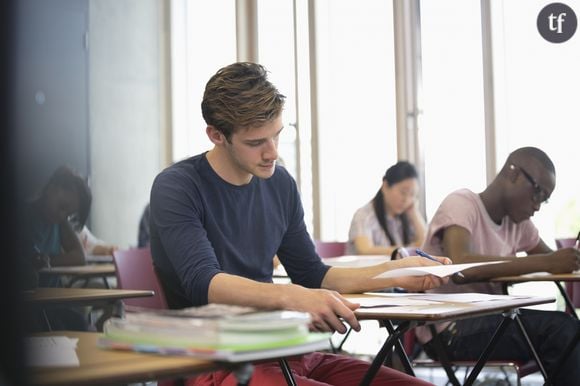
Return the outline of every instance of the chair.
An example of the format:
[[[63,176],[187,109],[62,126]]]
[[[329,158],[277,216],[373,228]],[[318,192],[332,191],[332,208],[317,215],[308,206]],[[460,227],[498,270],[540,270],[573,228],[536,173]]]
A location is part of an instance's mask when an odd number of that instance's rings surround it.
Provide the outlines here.
[[[116,272],[118,288],[125,289],[130,289],[153,290],[155,296],[143,298],[127,299],[124,301],[125,305],[132,307],[141,307],[155,309],[167,309],[168,307],[161,285],[158,279],[153,266],[150,248],[135,248],[131,249],[114,251],[113,255]]]
[[[320,257],[324,258],[328,258],[337,257],[345,255],[347,243],[343,242],[333,241],[329,242],[318,240],[314,240],[315,248]]]
[[[566,291],[574,307],[580,308],[580,282],[566,282]],[[576,243],[576,238],[559,238],[555,240],[558,249],[564,248],[575,247]]]
[[[125,299],[124,303],[128,311],[135,310],[140,308],[161,309],[167,309],[168,305],[158,278],[154,270],[150,248],[146,247],[144,248],[135,248],[124,250],[118,250],[113,252],[113,257],[116,270],[117,284],[118,288],[123,289],[133,289],[154,290],[154,296],[145,298]],[[176,379],[174,380],[159,380],[158,386],[178,386],[184,384],[183,379]]]

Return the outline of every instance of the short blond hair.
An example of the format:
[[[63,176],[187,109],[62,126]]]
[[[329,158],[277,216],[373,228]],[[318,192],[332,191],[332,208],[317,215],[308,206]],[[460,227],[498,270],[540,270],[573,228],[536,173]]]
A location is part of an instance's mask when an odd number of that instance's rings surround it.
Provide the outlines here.
[[[281,113],[286,99],[267,78],[267,71],[262,65],[248,62],[237,62],[220,69],[207,83],[201,105],[203,117],[206,123],[221,131],[228,141],[236,130],[260,126],[278,117]]]

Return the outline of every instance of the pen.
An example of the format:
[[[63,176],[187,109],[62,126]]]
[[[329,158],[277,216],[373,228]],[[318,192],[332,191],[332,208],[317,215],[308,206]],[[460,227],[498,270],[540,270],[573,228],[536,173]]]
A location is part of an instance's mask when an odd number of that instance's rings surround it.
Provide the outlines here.
[[[579,231],[577,236],[576,239],[574,247],[578,249],[580,245],[580,231]]]
[[[415,251],[417,254],[418,255],[428,259],[440,263],[438,264],[442,264],[442,263],[430,255],[418,248]],[[453,275],[456,275],[463,278],[464,276],[461,272],[457,272]],[[580,233],[579,236],[580,238]]]
[[[424,257],[428,259],[436,262],[442,264],[441,262],[434,258],[430,255],[418,248],[414,251],[418,254],[417,255]]]

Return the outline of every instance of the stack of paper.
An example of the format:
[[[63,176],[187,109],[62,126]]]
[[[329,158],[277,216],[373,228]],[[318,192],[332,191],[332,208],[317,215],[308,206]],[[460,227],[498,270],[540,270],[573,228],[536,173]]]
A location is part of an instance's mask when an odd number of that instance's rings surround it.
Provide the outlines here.
[[[27,337],[25,341],[27,356],[27,365],[33,367],[74,367],[79,366],[79,360],[76,353],[78,339],[72,339],[65,336],[50,336],[48,337]]]
[[[179,355],[188,355],[208,359],[233,361],[261,359],[271,356],[283,356],[329,348],[328,334],[310,333],[308,327],[311,318],[307,313],[288,311],[258,311],[250,308],[218,305],[211,305],[203,307],[191,308],[181,310],[169,310],[158,312],[148,312],[128,313],[125,319],[111,318],[104,325],[105,336],[98,341],[101,347]]]

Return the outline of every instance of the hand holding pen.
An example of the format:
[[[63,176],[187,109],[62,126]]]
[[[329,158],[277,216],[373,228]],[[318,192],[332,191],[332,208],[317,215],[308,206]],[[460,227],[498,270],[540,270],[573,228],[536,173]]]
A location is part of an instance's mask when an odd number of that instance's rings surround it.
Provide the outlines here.
[[[415,251],[417,254],[418,255],[428,259],[436,262],[440,264],[443,264],[438,260],[434,258],[434,257],[430,255],[418,248]],[[456,272],[456,273],[452,275],[455,276],[455,275],[461,278],[465,278],[465,276],[460,272]]]

